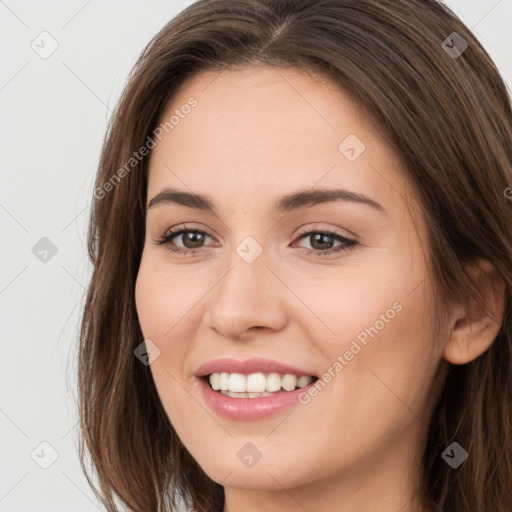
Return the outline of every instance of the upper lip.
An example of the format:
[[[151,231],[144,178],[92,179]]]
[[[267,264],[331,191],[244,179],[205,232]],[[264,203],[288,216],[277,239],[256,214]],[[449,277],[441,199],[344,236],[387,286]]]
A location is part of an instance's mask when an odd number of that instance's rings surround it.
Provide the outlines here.
[[[257,358],[252,358],[243,360],[239,360],[231,358],[220,358],[208,362],[200,366],[196,372],[196,377],[203,377],[212,373],[219,372],[249,374],[258,372],[269,373],[292,374],[298,376],[310,376],[317,377],[317,375],[309,370],[302,369],[283,363],[267,359]]]

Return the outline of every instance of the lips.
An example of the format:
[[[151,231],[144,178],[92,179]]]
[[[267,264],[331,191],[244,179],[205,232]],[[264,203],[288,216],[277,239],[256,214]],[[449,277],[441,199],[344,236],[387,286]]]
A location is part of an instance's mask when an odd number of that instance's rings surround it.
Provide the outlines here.
[[[231,358],[220,358],[208,362],[200,366],[195,373],[196,377],[201,378],[213,373],[217,372],[238,373],[246,375],[259,372],[264,373],[269,373],[290,374],[299,377],[304,375],[318,378],[318,374],[309,369],[294,367],[287,364],[267,359],[254,358],[243,360],[238,360]]]
[[[243,360],[239,360],[231,358],[220,358],[206,363],[199,367],[195,374],[204,399],[208,407],[215,413],[231,420],[248,421],[257,421],[282,412],[287,408],[299,405],[299,395],[308,391],[318,378],[317,374],[310,369],[291,366],[287,364],[266,359],[255,358]],[[237,373],[235,380],[245,380],[242,376],[255,376],[260,380],[263,375],[276,377],[280,381],[280,375],[285,375],[287,380],[307,379],[309,383],[298,389],[287,391],[283,389],[275,392],[236,393],[213,389],[210,383],[211,379],[219,374],[230,375],[229,388],[233,384],[230,379]]]

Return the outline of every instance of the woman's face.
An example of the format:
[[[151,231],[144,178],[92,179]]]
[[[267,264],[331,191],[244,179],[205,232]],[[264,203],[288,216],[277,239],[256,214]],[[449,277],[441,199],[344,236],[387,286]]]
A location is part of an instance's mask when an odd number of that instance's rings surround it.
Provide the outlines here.
[[[136,305],[144,338],[151,340],[160,351],[150,368],[164,408],[181,441],[210,478],[229,488],[280,490],[340,479],[372,478],[385,473],[390,482],[410,466],[425,433],[434,379],[442,356],[442,343],[433,339],[431,287],[425,254],[429,252],[425,222],[393,152],[350,98],[330,83],[295,69],[251,68],[221,72],[203,72],[187,84],[162,114],[163,123],[175,117],[151,153],[145,244],[136,286]],[[241,391],[249,383],[251,393],[282,388],[268,396],[229,396],[211,388],[202,374],[227,373],[212,378],[214,385]],[[187,231],[159,245],[154,242],[186,225]],[[209,208],[184,194],[200,194],[210,202]],[[159,195],[172,188],[183,196]],[[328,196],[319,192],[344,191]],[[308,376],[321,378],[309,384]],[[302,191],[304,195],[286,199]]]

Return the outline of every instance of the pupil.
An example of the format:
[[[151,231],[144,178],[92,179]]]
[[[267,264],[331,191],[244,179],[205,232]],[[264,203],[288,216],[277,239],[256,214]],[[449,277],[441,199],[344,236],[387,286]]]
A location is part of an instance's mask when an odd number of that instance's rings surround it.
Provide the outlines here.
[[[328,235],[324,234],[315,234],[317,235],[313,235],[315,242],[320,241],[320,247],[316,247],[320,249],[325,249],[330,247],[325,247],[325,244],[329,245],[332,242],[325,242],[322,244],[321,240],[325,238],[329,239],[332,238]],[[312,246],[315,247],[315,245],[313,242]]]
[[[192,245],[194,246],[190,247],[185,243],[185,245],[189,248],[193,248],[200,247],[201,239],[202,235],[200,233],[192,232],[188,232],[186,238],[185,236],[185,240],[188,242],[192,241],[192,244],[196,243],[198,245]]]

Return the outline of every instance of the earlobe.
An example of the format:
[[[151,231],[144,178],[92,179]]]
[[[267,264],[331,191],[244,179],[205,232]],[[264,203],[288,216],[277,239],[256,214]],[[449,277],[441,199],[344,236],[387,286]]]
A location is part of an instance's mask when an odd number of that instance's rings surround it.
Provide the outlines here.
[[[487,306],[485,310],[475,299],[468,312],[462,307],[455,308],[453,316],[450,333],[444,351],[444,357],[449,363],[457,365],[466,364],[483,354],[493,343],[502,325],[505,303],[505,284],[503,280],[498,274],[494,266],[487,260],[479,260],[468,270],[475,284],[475,290],[480,293]]]

